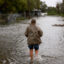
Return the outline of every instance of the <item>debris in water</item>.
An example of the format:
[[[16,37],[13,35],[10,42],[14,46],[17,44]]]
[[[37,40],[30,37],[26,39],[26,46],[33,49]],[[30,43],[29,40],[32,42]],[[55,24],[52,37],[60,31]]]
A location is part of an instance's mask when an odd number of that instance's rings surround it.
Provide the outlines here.
[[[53,25],[51,26],[55,26],[64,27],[64,24],[55,24]]]

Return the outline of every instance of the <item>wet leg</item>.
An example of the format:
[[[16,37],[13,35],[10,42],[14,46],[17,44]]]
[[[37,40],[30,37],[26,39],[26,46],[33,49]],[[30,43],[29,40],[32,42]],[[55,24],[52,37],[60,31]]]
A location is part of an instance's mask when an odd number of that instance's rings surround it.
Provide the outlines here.
[[[30,49],[30,55],[32,61],[33,59],[33,49]]]

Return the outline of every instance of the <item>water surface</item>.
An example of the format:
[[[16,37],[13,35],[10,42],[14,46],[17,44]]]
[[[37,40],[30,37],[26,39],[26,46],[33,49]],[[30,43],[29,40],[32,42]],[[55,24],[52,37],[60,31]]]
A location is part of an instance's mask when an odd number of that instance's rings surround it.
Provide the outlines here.
[[[30,20],[26,20],[21,22],[17,24],[18,23],[6,26],[4,26],[0,27],[0,63],[13,64],[27,64],[25,63],[29,64],[28,60],[29,58],[29,50],[27,46],[27,40],[24,34],[26,28],[29,24],[31,20],[30,18]],[[41,55],[42,59],[45,59],[41,62],[39,63],[41,64],[45,63],[43,64],[64,64],[64,27],[60,26],[54,26],[52,25],[59,24],[64,24],[63,17],[51,16],[47,16],[43,17],[40,17],[36,18],[35,16],[35,18],[37,22],[37,26],[38,24],[43,31],[43,37],[41,38],[42,40],[42,44],[40,46],[39,55]]]

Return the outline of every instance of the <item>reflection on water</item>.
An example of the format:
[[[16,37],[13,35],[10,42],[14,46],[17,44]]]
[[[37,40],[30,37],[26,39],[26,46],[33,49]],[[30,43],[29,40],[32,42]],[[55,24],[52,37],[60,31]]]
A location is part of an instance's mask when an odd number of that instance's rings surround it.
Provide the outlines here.
[[[28,25],[30,21],[31,20],[26,20],[18,24],[10,25],[4,27],[0,27],[0,63],[3,64],[25,64],[30,62],[28,60],[29,56],[29,51],[27,45],[26,37],[24,35],[25,30]],[[42,44],[40,46],[39,55],[41,55],[44,60],[45,58],[45,61],[43,61],[39,64],[45,63],[49,64],[53,63],[51,64],[62,64],[64,63],[63,59],[64,61],[64,27],[53,26],[53,25],[58,24],[64,24],[63,18],[62,17],[50,16],[46,16],[44,17],[34,18],[37,20],[37,24],[40,26],[43,31],[43,34],[44,32],[42,39],[41,37],[42,41]]]

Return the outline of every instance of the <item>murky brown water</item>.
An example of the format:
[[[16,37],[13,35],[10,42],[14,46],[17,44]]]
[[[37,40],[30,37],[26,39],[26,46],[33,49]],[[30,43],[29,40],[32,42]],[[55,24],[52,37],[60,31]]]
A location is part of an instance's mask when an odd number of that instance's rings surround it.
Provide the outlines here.
[[[29,58],[29,51],[27,45],[26,37],[24,35],[25,30],[28,25],[30,22],[30,20],[24,20],[26,21],[22,21],[21,23],[9,25],[8,26],[4,26],[0,27],[0,63],[3,64],[29,64],[28,60]],[[37,20],[37,24],[40,26],[43,31],[43,34],[44,32],[42,39],[41,37],[42,41],[42,44],[40,46],[39,55],[42,55],[40,56],[44,59],[41,63],[40,61],[40,64],[64,64],[64,27],[58,26],[54,26],[52,25],[59,24],[64,24],[63,18],[64,20],[64,18],[55,16],[47,16],[43,17],[35,18]]]

